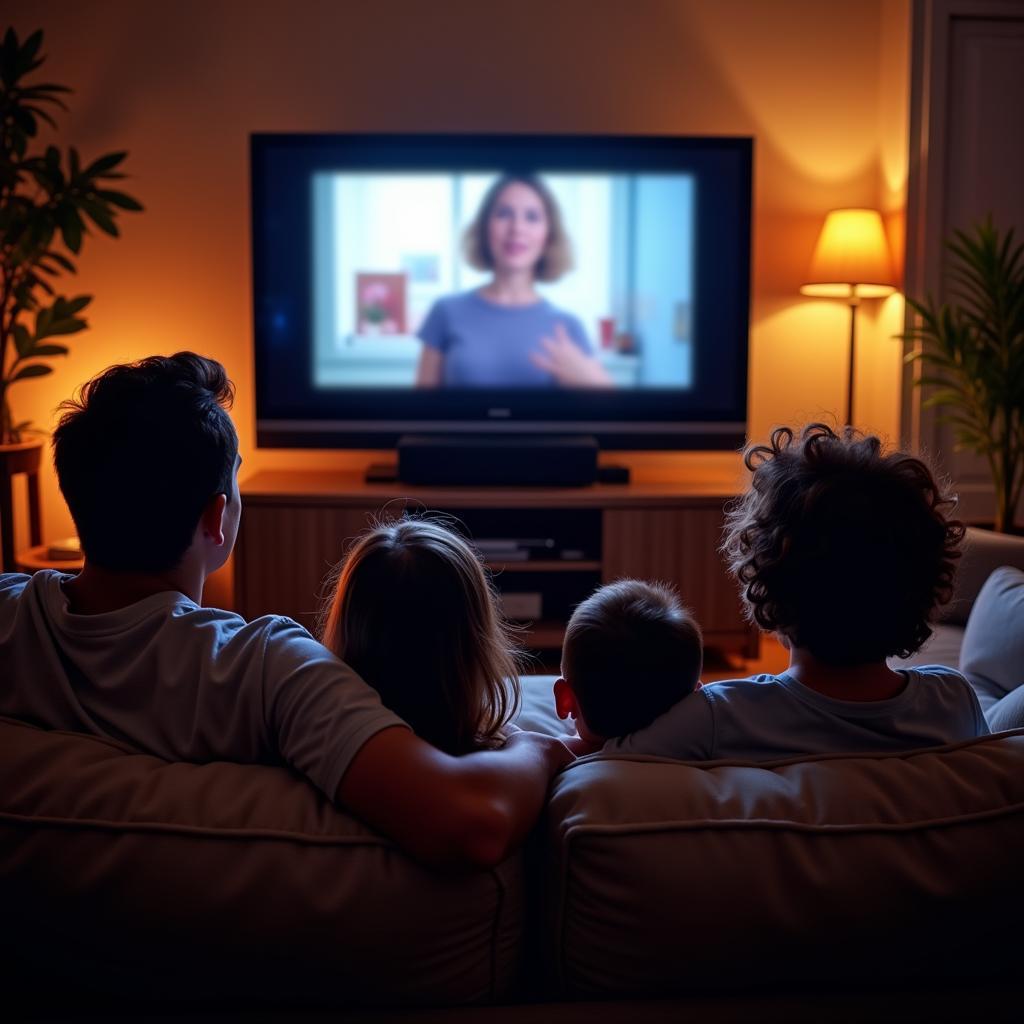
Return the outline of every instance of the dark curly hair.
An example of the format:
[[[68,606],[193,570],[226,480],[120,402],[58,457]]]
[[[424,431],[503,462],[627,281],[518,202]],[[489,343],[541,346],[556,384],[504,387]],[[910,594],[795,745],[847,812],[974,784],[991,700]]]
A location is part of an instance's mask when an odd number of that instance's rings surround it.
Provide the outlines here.
[[[188,351],[168,357],[152,356],[131,364],[113,365],[85,384],[76,399],[61,403],[61,419],[53,437],[54,460],[60,486],[76,526],[86,558],[98,566],[117,571],[158,572],[176,568],[189,546],[206,504],[221,492],[231,500],[238,439],[226,409],[233,399],[233,387],[220,363]]]
[[[914,653],[932,633],[928,621],[937,606],[949,602],[965,527],[948,516],[956,502],[921,459],[902,452],[883,453],[881,440],[846,427],[841,437],[823,423],[807,425],[798,436],[787,426],[773,431],[769,445],[749,446],[744,461],[753,474],[750,487],[728,512],[722,550],[742,590],[748,616],[765,630],[777,632],[828,664],[857,665]]]

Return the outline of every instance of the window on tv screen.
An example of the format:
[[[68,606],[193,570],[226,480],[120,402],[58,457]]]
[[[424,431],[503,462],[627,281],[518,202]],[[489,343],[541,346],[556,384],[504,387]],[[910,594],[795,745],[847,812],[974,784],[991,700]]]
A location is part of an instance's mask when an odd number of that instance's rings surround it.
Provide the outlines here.
[[[493,172],[331,170],[312,176],[313,312],[312,384],[317,388],[536,388],[585,385],[622,389],[691,389],[694,375],[696,175],[684,172],[536,172],[524,179]]]

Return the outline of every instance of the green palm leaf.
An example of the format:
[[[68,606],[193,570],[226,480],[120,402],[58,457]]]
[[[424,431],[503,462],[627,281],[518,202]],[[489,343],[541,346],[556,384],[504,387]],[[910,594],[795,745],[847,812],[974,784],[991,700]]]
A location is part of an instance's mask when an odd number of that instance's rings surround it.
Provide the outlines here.
[[[36,141],[42,125],[57,128],[55,113],[68,109],[64,99],[71,89],[46,80],[32,80],[33,73],[44,63],[42,31],[36,31],[23,40],[13,28],[7,28],[0,42],[0,403],[0,443],[18,439],[18,428],[8,403],[10,384],[46,375],[52,370],[46,361],[65,356],[67,345],[43,339],[76,334],[89,326],[80,313],[92,297],[63,298],[54,287],[64,273],[76,273],[75,256],[80,253],[90,233],[87,224],[112,237],[119,235],[120,213],[141,211],[142,206],[132,195],[108,186],[121,177],[126,153],[118,151],[85,158],[74,146],[40,145]]]
[[[927,369],[916,383],[930,391],[922,405],[940,410],[939,421],[951,425],[958,450],[966,448],[988,457],[997,499],[996,528],[1011,528],[1013,512],[1024,485],[1024,243],[1015,243],[1013,229],[1002,235],[989,218],[967,230],[955,230],[947,241],[949,302],[940,305],[931,295],[922,301],[907,297],[916,322],[900,337],[921,347],[905,355],[905,363],[919,362]]]

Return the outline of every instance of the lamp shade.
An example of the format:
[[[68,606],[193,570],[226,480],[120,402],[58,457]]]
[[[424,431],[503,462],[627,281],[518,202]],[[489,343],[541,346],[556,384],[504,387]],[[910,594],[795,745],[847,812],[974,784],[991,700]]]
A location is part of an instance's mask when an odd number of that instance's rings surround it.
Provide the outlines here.
[[[854,208],[835,210],[827,215],[816,245],[802,293],[809,296],[855,298],[883,297],[895,291],[895,280],[887,241],[881,217],[877,210]]]

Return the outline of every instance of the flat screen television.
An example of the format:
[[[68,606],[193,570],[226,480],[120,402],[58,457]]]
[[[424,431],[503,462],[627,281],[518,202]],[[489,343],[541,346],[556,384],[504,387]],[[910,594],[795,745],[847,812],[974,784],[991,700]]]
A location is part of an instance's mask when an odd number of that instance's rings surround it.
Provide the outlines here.
[[[253,134],[251,144],[257,439],[259,446],[389,448],[410,433],[457,436],[594,436],[604,449],[731,448],[743,444],[746,424],[752,157],[751,138],[650,136],[370,134]]]

